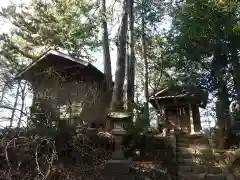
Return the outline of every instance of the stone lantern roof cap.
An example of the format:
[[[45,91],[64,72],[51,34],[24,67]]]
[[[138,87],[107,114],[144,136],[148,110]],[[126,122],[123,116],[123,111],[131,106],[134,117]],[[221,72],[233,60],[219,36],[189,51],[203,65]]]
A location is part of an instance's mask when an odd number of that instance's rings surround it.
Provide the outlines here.
[[[126,120],[130,120],[133,115],[133,114],[132,112],[128,112],[114,111],[116,112],[111,112],[108,114],[108,118],[110,118],[112,120],[117,121]]]

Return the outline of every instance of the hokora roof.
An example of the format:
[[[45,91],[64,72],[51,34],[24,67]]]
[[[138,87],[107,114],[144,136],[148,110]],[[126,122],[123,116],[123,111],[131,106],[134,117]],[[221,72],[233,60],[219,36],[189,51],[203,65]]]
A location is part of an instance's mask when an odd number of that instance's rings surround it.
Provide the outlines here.
[[[67,54],[65,54],[57,50],[51,49],[49,49],[49,50],[42,54],[38,59],[34,61],[23,70],[23,71],[16,75],[15,79],[21,79],[24,75],[25,74],[34,67],[40,62],[45,59],[49,56],[54,56],[62,58],[66,60],[68,60],[83,66],[85,67],[89,67],[95,71],[102,75],[104,75],[100,70],[95,67],[90,63],[86,61],[79,59],[74,58]]]
[[[156,99],[161,101],[162,100],[167,99],[184,98],[188,99],[189,100],[193,101],[197,104],[200,104],[200,108],[201,107],[205,108],[208,98],[208,94],[207,94],[203,91],[202,90],[198,92],[192,92],[185,88],[178,86],[175,87],[177,88],[173,88],[167,87],[163,88],[156,93],[152,95],[149,97],[150,103],[154,103],[155,98]]]
[[[149,97],[151,99],[149,100],[154,99],[165,99],[170,98],[183,97],[187,97],[185,96],[189,95],[189,93],[183,92],[172,92],[170,88],[168,87],[164,87],[166,88],[162,88],[161,90],[154,94]]]

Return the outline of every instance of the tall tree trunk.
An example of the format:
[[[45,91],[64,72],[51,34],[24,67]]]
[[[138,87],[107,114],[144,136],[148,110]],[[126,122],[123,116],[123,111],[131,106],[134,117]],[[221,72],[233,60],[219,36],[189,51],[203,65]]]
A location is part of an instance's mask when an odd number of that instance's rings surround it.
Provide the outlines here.
[[[7,88],[7,83],[4,83],[2,90],[2,92],[0,100],[0,105],[4,104],[3,103],[3,99],[4,99]]]
[[[102,0],[102,24],[103,32],[102,41],[103,49],[104,67],[104,72],[106,79],[106,91],[104,95],[104,100],[106,103],[106,113],[108,113],[108,109],[111,102],[112,96],[112,75],[111,64],[111,60],[109,48],[109,38],[107,22],[106,9],[106,0]],[[111,124],[108,120],[106,123],[106,130],[110,130],[111,128]]]
[[[233,78],[234,86],[235,93],[237,97],[236,98],[239,104],[240,102],[240,71],[239,71],[240,69],[240,65],[239,60],[238,53],[235,41],[233,41],[235,40],[231,41],[231,45],[230,50],[231,56],[232,70],[232,74]]]
[[[134,42],[134,17],[133,13],[134,1],[132,0],[128,0],[128,4],[129,20],[129,41],[128,56],[127,61],[128,59],[127,66],[127,110],[130,112],[132,112],[134,108],[134,89],[135,71],[135,61]]]
[[[25,102],[26,92],[27,81],[25,81],[22,88],[21,89],[21,109],[19,119],[17,125],[18,128],[20,128],[22,120],[23,113],[24,109]]]
[[[141,29],[142,33],[141,37],[142,45],[142,49],[144,61],[144,93],[145,97],[144,108],[145,121],[146,125],[149,125],[149,95],[148,86],[149,82],[148,67],[147,49],[146,44],[145,26],[145,22],[144,15],[142,15],[142,20]]]
[[[127,1],[129,0],[124,0],[123,5],[123,12],[120,29],[119,30],[117,48],[117,59],[116,66],[115,81],[114,86],[112,99],[111,106],[111,110],[123,109],[123,89],[125,73],[125,67],[126,47],[126,39],[128,24],[128,16]]]
[[[17,89],[16,93],[15,100],[12,112],[10,120],[10,127],[12,127],[13,122],[16,110],[19,96],[20,92],[20,85],[21,81],[18,80]]]
[[[216,46],[218,47],[215,51],[213,62],[213,73],[215,81],[214,85],[217,92],[216,96],[217,96],[216,108],[217,124],[219,128],[220,132],[220,145],[219,143],[220,148],[224,148],[225,144],[226,146],[226,141],[229,136],[230,126],[229,105],[229,97],[228,90],[226,84],[225,76],[226,72],[225,72],[227,60],[227,56],[222,47],[224,45],[220,44]]]
[[[230,119],[228,107],[229,107],[229,102],[228,98],[229,96],[228,91],[226,85],[224,81],[220,82],[218,82],[222,84],[222,87],[219,87],[217,94],[216,110],[217,122],[221,132],[220,133],[220,139],[221,137],[219,146],[222,150],[225,146],[226,147],[227,140],[229,136],[230,130]]]
[[[108,91],[111,90],[112,86],[112,78],[111,61],[109,47],[109,39],[108,30],[106,14],[106,0],[102,0],[102,21],[103,35],[102,39],[103,47],[104,67],[104,72],[106,79],[107,89]]]

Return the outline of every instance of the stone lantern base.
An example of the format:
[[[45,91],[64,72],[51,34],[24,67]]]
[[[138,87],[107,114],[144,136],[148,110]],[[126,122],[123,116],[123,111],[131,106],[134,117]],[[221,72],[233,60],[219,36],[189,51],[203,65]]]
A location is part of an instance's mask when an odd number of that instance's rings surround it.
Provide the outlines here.
[[[132,161],[130,160],[110,160],[106,163],[104,173],[104,180],[135,180],[135,177],[133,173],[132,175],[130,171],[131,167]]]

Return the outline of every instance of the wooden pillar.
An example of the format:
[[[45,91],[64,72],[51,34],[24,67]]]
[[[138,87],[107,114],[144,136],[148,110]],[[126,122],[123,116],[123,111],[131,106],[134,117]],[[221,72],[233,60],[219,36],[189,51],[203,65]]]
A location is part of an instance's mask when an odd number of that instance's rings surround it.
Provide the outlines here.
[[[52,98],[51,103],[52,103],[54,107],[53,106],[53,111],[55,115],[54,115],[57,120],[59,120],[60,116],[60,105],[59,101],[60,95],[60,84],[62,84],[63,83],[61,79],[57,76],[53,81],[55,83],[53,87],[53,93],[51,94]]]
[[[201,125],[200,115],[199,108],[198,106],[194,106],[194,113],[195,117],[194,115],[195,127],[195,132],[200,132],[202,130]]]
[[[164,120],[163,119],[164,122],[162,123],[166,124],[166,111],[165,106],[162,106],[161,113],[162,117]]]
[[[164,124],[163,129],[163,136],[166,137],[168,133],[168,125],[166,117],[166,107],[164,106],[162,106],[162,110],[161,110],[163,121],[163,126]]]
[[[155,98],[154,97],[154,101],[157,107],[158,117],[158,118],[157,122],[158,120],[157,125],[159,129],[159,120],[162,114],[163,114],[163,110],[165,110],[165,109],[164,105],[160,105],[157,99]]]
[[[180,117],[180,109],[178,108],[176,109],[177,117],[177,128],[180,129],[181,128]]]
[[[192,105],[190,103],[189,106],[189,112],[190,126],[190,133],[194,133],[195,132],[194,128],[195,130],[194,125],[194,121],[192,109]]]

